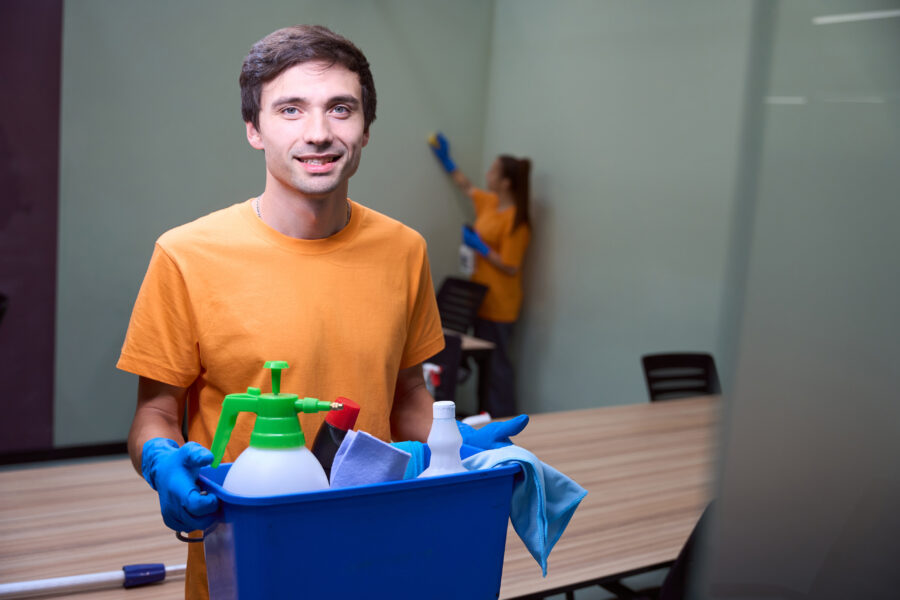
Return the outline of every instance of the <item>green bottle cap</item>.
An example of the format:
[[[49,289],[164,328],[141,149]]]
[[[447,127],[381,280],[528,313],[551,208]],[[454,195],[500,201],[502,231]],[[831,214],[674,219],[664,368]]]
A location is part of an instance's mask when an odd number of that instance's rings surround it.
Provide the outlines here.
[[[305,438],[296,415],[300,412],[309,413],[332,410],[339,410],[344,407],[338,403],[324,402],[314,398],[299,399],[296,394],[281,393],[281,371],[288,368],[288,363],[284,361],[266,361],[263,368],[271,369],[272,393],[263,393],[257,388],[248,388],[247,393],[231,394],[225,396],[211,450],[214,456],[212,466],[217,467],[221,461],[237,419],[238,412],[251,412],[258,415],[250,439],[250,447],[274,449],[303,447],[305,443]]]

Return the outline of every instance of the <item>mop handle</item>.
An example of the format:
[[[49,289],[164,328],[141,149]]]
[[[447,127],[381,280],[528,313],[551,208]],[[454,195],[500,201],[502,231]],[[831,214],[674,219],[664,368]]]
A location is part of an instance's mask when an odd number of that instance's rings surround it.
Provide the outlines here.
[[[128,588],[164,580],[167,576],[171,577],[184,574],[186,568],[185,564],[168,567],[161,563],[126,565],[120,570],[44,579],[0,584],[0,598],[28,598],[38,596],[54,595],[121,586]]]

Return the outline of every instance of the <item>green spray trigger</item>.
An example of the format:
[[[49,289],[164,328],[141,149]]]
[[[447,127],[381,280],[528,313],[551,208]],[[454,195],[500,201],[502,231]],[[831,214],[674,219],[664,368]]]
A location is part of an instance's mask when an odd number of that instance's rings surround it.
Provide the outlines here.
[[[238,416],[238,412],[251,412],[257,415],[256,421],[250,440],[250,446],[258,448],[295,448],[304,446],[305,438],[296,415],[300,412],[307,413],[343,409],[343,404],[321,401],[314,398],[299,399],[296,394],[281,393],[281,371],[289,367],[286,361],[266,361],[263,368],[271,369],[272,393],[263,393],[257,388],[248,388],[247,393],[230,394],[225,397],[211,449],[214,456],[212,466],[216,468],[220,464]]]

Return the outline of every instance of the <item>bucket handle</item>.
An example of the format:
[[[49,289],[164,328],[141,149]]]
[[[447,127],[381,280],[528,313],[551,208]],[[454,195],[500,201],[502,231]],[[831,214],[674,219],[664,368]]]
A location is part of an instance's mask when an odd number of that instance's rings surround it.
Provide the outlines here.
[[[176,538],[181,541],[187,543],[199,543],[203,542],[205,538],[205,533],[203,536],[196,538],[190,538],[185,535],[180,531],[176,531],[175,534]]]

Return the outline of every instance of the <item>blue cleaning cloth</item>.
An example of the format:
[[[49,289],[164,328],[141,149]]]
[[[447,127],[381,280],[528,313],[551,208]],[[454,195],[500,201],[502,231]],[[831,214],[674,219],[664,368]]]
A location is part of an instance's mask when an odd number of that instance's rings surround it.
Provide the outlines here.
[[[416,479],[427,467],[430,456],[430,450],[425,443],[414,441],[404,441],[402,442],[393,442],[391,445],[409,454],[410,458],[402,478],[405,479]]]
[[[581,500],[586,496],[587,491],[574,481],[550,466],[542,462],[532,453],[518,446],[511,445],[496,449],[484,450],[464,460],[462,464],[470,470],[477,470],[513,464],[519,464],[525,474],[516,476],[512,493],[510,518],[516,532],[542,569],[543,577],[547,575],[547,563],[550,552],[563,533]]]
[[[336,454],[332,465],[330,486],[332,489],[398,480],[402,479],[410,458],[409,453],[384,442],[365,432],[352,430],[347,433]]]

